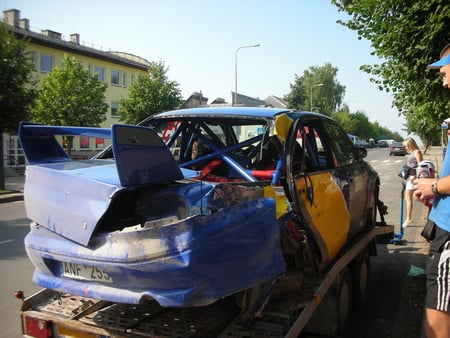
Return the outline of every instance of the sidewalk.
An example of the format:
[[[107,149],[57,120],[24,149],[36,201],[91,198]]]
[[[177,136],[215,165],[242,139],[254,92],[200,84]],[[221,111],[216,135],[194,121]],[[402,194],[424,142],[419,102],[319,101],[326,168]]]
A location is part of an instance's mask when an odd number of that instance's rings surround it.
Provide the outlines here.
[[[4,194],[0,194],[0,203],[4,203],[16,201],[23,200],[24,183],[25,179],[25,175],[15,175],[13,176],[9,176],[5,177],[5,187],[7,190],[11,190],[12,192]]]

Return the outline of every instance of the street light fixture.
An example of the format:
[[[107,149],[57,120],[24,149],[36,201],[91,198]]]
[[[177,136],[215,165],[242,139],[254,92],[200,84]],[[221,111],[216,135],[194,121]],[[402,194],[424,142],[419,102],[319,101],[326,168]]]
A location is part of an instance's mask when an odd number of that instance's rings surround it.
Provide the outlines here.
[[[240,49],[247,48],[259,47],[260,46],[259,42],[258,44],[243,46],[237,48],[235,52],[235,89],[233,106],[235,106],[237,103],[237,60],[238,52]]]
[[[323,85],[323,83],[319,83],[319,84],[311,86],[310,91],[310,110],[312,113],[313,109],[313,105],[312,96],[313,88],[318,87],[324,86]]]

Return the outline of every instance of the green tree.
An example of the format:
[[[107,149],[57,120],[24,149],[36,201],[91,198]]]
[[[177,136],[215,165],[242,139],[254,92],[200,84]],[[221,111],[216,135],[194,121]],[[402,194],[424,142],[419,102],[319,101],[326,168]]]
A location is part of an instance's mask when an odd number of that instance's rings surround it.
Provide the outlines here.
[[[153,63],[152,64],[147,75],[139,75],[136,80],[131,86],[130,90],[127,97],[120,100],[119,115],[122,121],[129,124],[136,124],[148,117],[157,113],[175,109],[182,103],[181,93],[178,82],[170,81],[167,76],[168,68],[165,68],[163,62]]]
[[[361,138],[366,140],[372,137],[372,126],[368,118],[364,112],[358,111],[356,112],[351,114],[353,120],[356,121],[356,127],[355,134],[359,136]]]
[[[0,135],[1,139],[0,146],[0,189],[5,189],[4,171],[3,132],[16,133],[20,120],[27,120],[30,107],[33,101],[35,93],[31,86],[31,77],[32,65],[31,60],[26,51],[26,41],[16,38],[13,34],[9,32],[5,24],[0,21],[0,120]]]
[[[99,80],[96,75],[90,76],[88,71],[81,66],[73,57],[64,56],[61,68],[53,68],[51,72],[41,81],[41,88],[31,115],[33,120],[38,123],[53,125],[84,126],[87,127],[98,127],[106,118],[105,114],[108,108],[104,95],[107,85]],[[72,144],[73,137],[66,137],[64,143],[69,154]]]
[[[356,133],[357,125],[357,121],[354,120],[351,116],[351,115],[344,111],[337,111],[339,112],[334,112],[331,116],[344,130],[345,132],[360,136]]]
[[[450,104],[447,94],[441,87],[441,81],[436,71],[428,71],[426,65],[437,59],[441,48],[450,40],[450,7],[447,0],[410,0],[401,2],[394,0],[375,1],[371,0],[332,0],[339,10],[347,12],[350,16],[350,20],[340,23],[357,32],[359,37],[369,40],[373,48],[373,54],[379,57],[381,61],[379,64],[360,66],[362,70],[372,75],[371,81],[377,84],[380,90],[393,93],[393,103],[402,115],[406,116],[408,129],[420,135],[425,145],[439,132],[439,125],[449,114]]]
[[[302,76],[295,75],[295,83],[290,85],[291,92],[286,97],[289,108],[309,111],[311,110],[328,115],[337,110],[341,106],[343,97],[345,92],[345,87],[340,84],[336,77],[338,70],[329,63],[326,63],[323,67],[313,66],[303,72]]]

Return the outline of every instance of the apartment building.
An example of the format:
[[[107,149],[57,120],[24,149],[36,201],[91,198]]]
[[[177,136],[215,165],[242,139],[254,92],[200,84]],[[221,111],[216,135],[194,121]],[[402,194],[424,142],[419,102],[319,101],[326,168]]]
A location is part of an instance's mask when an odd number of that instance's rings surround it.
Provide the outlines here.
[[[93,75],[97,74],[98,79],[108,84],[105,94],[105,99],[109,106],[105,122],[100,126],[108,128],[111,124],[120,122],[118,112],[120,98],[127,96],[130,84],[134,82],[138,74],[145,74],[149,71],[150,62],[141,57],[124,52],[112,51],[105,51],[80,44],[80,35],[76,33],[71,34],[67,38],[57,31],[47,29],[36,32],[30,31],[30,19],[21,19],[19,10],[11,9],[3,12],[3,21],[7,26],[10,32],[21,38],[27,37],[29,41],[27,48],[33,64],[33,77],[38,82],[43,78],[55,67],[60,67],[65,55],[73,57]],[[7,156],[4,160],[5,167],[24,164],[23,156],[16,135],[4,135],[4,152]],[[88,156],[93,152],[97,151],[106,145],[102,139],[76,138],[74,142],[74,149]]]

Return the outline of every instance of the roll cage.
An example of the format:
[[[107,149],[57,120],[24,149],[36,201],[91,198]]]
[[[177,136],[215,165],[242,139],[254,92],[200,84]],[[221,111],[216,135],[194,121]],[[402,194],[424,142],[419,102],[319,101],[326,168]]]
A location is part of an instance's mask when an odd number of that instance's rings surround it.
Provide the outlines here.
[[[181,167],[198,170],[200,179],[221,180],[216,176],[221,176],[224,181],[243,179],[247,181],[254,182],[260,179],[270,179],[274,172],[273,168],[266,170],[256,170],[256,164],[262,155],[264,145],[270,137],[273,120],[264,118],[254,119],[217,117],[213,118],[196,117],[182,118],[156,119],[149,122],[148,126],[156,130],[172,152]],[[253,131],[246,134],[244,130],[247,127]],[[210,171],[205,175],[204,170]],[[195,155],[193,149],[197,149]]]

